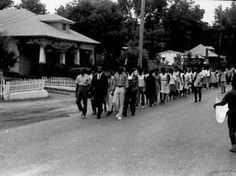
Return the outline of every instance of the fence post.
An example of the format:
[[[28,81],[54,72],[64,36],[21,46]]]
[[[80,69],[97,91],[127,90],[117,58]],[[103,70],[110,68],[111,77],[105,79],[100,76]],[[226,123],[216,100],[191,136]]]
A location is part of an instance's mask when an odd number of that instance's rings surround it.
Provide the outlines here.
[[[42,77],[42,90],[44,90],[45,82],[45,81]]]
[[[6,80],[5,85],[3,89],[4,93],[3,91],[4,97],[5,100],[9,100],[10,98],[10,83],[11,82],[7,81]]]

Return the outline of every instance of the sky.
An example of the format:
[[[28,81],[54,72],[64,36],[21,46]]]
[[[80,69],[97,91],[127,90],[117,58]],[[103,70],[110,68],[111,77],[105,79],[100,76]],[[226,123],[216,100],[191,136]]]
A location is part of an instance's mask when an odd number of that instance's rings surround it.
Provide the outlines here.
[[[202,8],[206,11],[205,12],[203,20],[204,21],[209,23],[212,24],[214,20],[214,10],[217,6],[222,5],[223,9],[230,6],[231,2],[230,1],[226,1],[222,0],[223,1],[211,0],[193,0],[197,3],[195,4],[199,4],[201,8]],[[65,5],[67,3],[73,1],[71,0],[41,0],[42,3],[46,4],[46,6],[48,10],[50,13],[54,13],[55,11],[53,10],[57,8],[61,5]],[[16,4],[22,1],[20,0],[13,0],[15,3]],[[112,0],[115,1],[117,0]]]

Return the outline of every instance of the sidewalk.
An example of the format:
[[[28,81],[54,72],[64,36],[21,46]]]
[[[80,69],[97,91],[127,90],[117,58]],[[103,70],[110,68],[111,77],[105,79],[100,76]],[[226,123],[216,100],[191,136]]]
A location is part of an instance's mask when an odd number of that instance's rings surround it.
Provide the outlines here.
[[[45,89],[51,91],[49,90],[62,91],[71,92],[75,92],[75,89],[77,88],[73,87],[69,87],[55,86],[45,86]]]

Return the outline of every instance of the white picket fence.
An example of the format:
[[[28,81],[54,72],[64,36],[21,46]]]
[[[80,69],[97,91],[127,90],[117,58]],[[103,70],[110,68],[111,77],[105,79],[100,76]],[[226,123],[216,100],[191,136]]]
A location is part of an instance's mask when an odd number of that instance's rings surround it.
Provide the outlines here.
[[[9,99],[11,93],[27,92],[32,91],[44,90],[44,80],[42,79],[26,79],[12,80],[8,81],[4,79],[1,79],[0,83],[0,98],[5,100],[8,99]]]
[[[45,83],[45,87],[53,87],[57,86],[62,87],[74,87],[76,86],[75,81],[74,79],[66,77],[42,77],[42,79],[43,79]]]
[[[6,89],[7,84],[5,80],[4,79],[0,79],[0,100],[3,100],[6,96],[7,98],[8,92],[7,93],[8,89]]]

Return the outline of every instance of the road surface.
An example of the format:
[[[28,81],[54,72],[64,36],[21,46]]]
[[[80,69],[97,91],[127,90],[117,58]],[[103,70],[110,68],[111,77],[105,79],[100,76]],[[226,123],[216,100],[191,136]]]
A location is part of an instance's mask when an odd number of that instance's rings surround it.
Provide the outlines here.
[[[236,154],[229,152],[230,145],[226,122],[222,124],[217,123],[212,105],[220,91],[218,90],[204,91],[202,103],[193,103],[193,96],[168,103],[160,106],[142,109],[138,109],[136,117],[130,116],[118,122],[114,116],[104,118],[97,121],[93,115],[85,119],[81,119],[77,113],[73,113],[70,117],[51,120],[10,129],[4,129],[0,131],[0,176],[232,176],[236,175]]]

